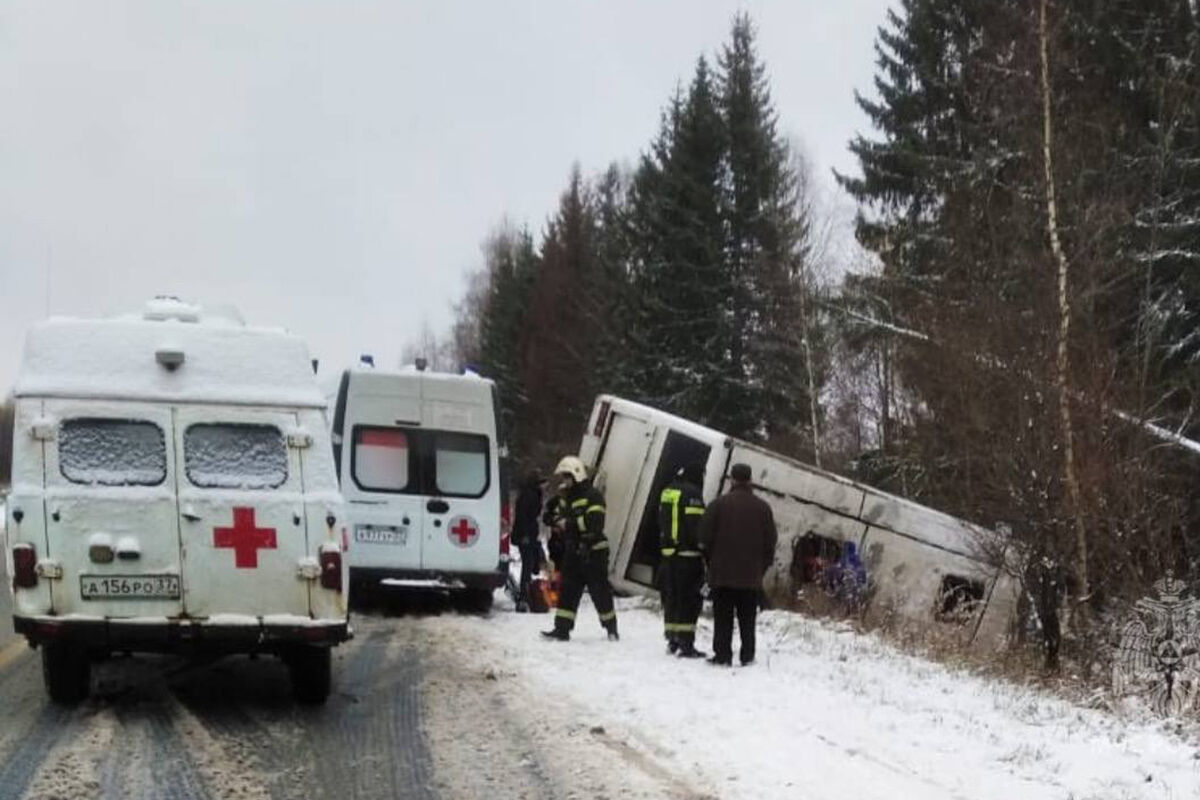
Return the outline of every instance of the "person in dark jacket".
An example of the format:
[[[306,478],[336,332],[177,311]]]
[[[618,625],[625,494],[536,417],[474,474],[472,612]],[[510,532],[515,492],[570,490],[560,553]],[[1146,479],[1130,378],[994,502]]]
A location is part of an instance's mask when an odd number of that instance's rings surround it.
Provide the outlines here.
[[[700,487],[703,483],[704,463],[695,463],[683,467],[675,478],[661,491],[658,517],[660,545],[659,586],[664,618],[664,634],[668,643],[668,651],[686,658],[701,658],[705,654],[694,647],[696,622],[702,607],[701,589],[704,579],[704,567],[699,548],[699,523],[705,509]]]
[[[512,542],[517,546],[521,559],[521,570],[516,607],[517,611],[528,611],[530,583],[534,575],[540,568],[544,558],[540,539],[539,516],[542,510],[544,478],[535,470],[529,473],[521,487],[516,501],[512,535]]]
[[[561,502],[555,507],[562,530],[563,563],[561,568],[563,581],[552,630],[541,632],[544,637],[567,641],[574,626],[578,605],[586,587],[610,641],[618,640],[617,620],[608,573],[609,544],[604,531],[606,512],[603,494],[594,487],[581,460],[574,456],[567,456],[560,461],[555,473],[561,484]]]
[[[744,666],[754,661],[755,655],[755,625],[763,576],[773,561],[777,538],[777,533],[770,505],[753,494],[751,483],[752,472],[747,464],[735,464],[731,469],[732,489],[708,507],[701,521],[700,543],[708,564],[708,581],[712,591],[714,620],[713,655],[709,663],[731,666],[733,620],[736,613],[741,646],[739,659]]]

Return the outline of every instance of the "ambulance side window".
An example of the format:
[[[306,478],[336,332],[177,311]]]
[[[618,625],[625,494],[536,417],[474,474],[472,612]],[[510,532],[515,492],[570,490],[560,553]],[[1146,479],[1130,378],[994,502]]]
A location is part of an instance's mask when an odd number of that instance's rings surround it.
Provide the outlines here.
[[[486,493],[490,482],[489,439],[483,435],[442,432],[436,432],[434,436],[435,450],[435,478],[437,494],[464,497],[480,497]]]
[[[418,493],[420,489],[417,479],[417,435],[405,429],[375,426],[355,426],[353,430],[351,457],[351,477],[360,490],[393,493]]]
[[[257,490],[277,488],[285,483],[288,477],[288,457],[286,445],[279,429],[269,425],[230,423],[198,423],[189,426],[184,433],[184,465],[189,482],[200,488],[242,489]]]
[[[77,418],[63,421],[59,432],[58,449],[60,470],[65,478],[74,483],[107,486],[153,486],[163,483],[167,473],[167,461],[164,431],[157,425],[149,421],[94,418]]]

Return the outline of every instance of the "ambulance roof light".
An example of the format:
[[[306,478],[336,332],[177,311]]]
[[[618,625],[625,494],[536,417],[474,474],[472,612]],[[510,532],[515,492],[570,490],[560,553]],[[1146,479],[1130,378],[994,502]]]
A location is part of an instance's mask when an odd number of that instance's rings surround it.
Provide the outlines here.
[[[182,349],[174,347],[160,347],[155,354],[156,361],[162,366],[170,372],[174,372],[178,367],[184,363],[185,355]]]

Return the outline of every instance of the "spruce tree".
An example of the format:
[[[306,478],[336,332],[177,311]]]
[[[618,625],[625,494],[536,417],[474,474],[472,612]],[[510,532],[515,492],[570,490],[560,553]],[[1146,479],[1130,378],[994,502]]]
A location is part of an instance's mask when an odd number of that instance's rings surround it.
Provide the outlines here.
[[[630,327],[634,320],[634,297],[630,283],[631,240],[629,226],[629,179],[614,163],[597,180],[593,189],[596,233],[595,250],[595,266],[590,283],[590,290],[597,299],[601,323],[597,329],[593,358],[595,362],[593,384],[595,391],[625,395],[630,393],[634,384],[630,367]]]
[[[685,100],[675,103],[664,117],[664,130],[636,176],[633,218],[638,257],[636,283],[638,291],[643,393],[654,405],[701,421],[719,424],[718,405],[728,367],[729,333],[724,304],[731,288],[724,268],[722,202],[725,141],[723,122],[719,114],[711,72],[706,59],[700,58]]]
[[[724,427],[740,435],[761,439],[791,432],[808,414],[808,388],[802,355],[801,271],[807,230],[788,147],[778,131],[777,115],[771,100],[765,68],[757,55],[751,18],[743,14],[735,18],[729,43],[723,48],[720,59],[720,106],[727,138],[725,189],[723,200],[726,266],[731,290],[726,307],[730,330],[728,378],[721,390],[716,415]]]
[[[509,227],[503,227],[485,243],[484,250],[488,290],[480,320],[480,350],[478,367],[482,373],[496,381],[502,416],[517,425],[527,399],[521,379],[521,356],[525,322],[529,312],[530,292],[539,268],[531,237],[527,229],[516,230]],[[516,427],[507,434],[515,439],[523,433]]]
[[[541,242],[539,269],[530,291],[530,308],[524,324],[520,377],[527,397],[524,416],[532,454],[549,461],[557,451],[569,452],[578,447],[579,420],[586,418],[596,391],[597,354],[607,323],[605,298],[596,292],[596,272],[598,268],[596,215],[591,192],[577,164],[572,170],[566,190],[561,195],[558,210],[548,223]]]

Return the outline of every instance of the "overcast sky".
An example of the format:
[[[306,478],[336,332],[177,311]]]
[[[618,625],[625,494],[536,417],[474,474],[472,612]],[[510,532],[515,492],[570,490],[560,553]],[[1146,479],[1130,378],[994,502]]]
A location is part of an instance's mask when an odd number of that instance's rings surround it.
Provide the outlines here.
[[[12,384],[25,327],[47,315],[98,315],[134,310],[155,293],[237,305],[252,323],[284,326],[305,337],[326,371],[339,369],[365,351],[392,365],[426,320],[438,330],[447,327],[466,272],[478,266],[480,241],[504,214],[540,232],[574,161],[594,173],[613,160],[632,163],[656,132],[661,109],[678,83],[688,81],[697,56],[719,48],[739,7],[753,14],[784,132],[802,139],[825,185],[830,169],[854,170],[845,141],[869,125],[853,102],[853,89],[869,90],[873,73],[872,44],[888,0],[777,0],[737,3],[702,0],[403,2],[327,2],[3,1],[0,13],[0,394]]]

